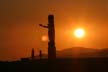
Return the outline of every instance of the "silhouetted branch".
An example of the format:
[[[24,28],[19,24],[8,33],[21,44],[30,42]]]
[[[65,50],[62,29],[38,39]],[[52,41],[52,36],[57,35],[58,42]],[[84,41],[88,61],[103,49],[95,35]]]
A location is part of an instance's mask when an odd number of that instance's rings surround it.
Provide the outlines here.
[[[38,25],[45,28],[47,28],[49,27],[41,24]]]

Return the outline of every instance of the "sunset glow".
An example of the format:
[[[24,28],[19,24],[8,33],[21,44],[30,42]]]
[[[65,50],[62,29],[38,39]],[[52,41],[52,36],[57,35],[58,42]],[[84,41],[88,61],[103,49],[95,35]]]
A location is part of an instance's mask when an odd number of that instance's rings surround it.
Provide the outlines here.
[[[54,28],[50,27],[51,29],[51,32],[53,32],[52,30],[54,29],[55,33],[51,35],[54,40],[56,48],[57,51],[71,48],[76,47],[82,47],[96,49],[103,49],[108,48],[108,4],[108,0],[0,0],[0,46],[0,61],[5,61],[18,60],[22,58],[23,57],[29,57],[31,54],[31,50],[33,47],[36,51],[36,55],[39,54],[39,50],[42,50],[42,53],[48,54],[48,46],[50,33],[48,33],[49,31],[48,27],[49,23],[48,19],[48,15],[54,15]],[[40,24],[44,25],[43,26],[43,27],[39,25]],[[77,50],[73,51],[76,53]]]
[[[78,38],[83,38],[85,35],[85,30],[81,28],[79,28],[74,31],[74,36]]]

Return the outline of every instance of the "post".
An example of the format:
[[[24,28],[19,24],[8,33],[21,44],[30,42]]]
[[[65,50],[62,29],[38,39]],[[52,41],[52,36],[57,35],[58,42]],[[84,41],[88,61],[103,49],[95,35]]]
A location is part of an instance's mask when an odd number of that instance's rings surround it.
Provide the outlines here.
[[[35,58],[34,52],[34,48],[32,48],[31,55],[31,60],[34,60]]]
[[[55,40],[55,32],[54,19],[54,15],[48,15],[48,25],[46,26],[41,24],[39,25],[45,28],[48,28],[48,35],[49,39],[48,46],[48,59],[51,60],[57,59],[56,58],[56,53]]]
[[[42,58],[42,51],[40,49],[40,52],[39,57],[41,61]]]

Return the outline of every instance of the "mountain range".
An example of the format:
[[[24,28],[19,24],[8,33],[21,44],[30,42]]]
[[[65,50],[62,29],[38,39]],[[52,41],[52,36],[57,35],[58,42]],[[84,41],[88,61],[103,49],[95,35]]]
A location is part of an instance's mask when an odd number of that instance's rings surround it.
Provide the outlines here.
[[[97,57],[108,57],[108,48],[98,49],[89,48],[79,47],[72,47],[74,48],[69,48],[59,51],[56,52],[57,56],[57,58],[84,58]]]

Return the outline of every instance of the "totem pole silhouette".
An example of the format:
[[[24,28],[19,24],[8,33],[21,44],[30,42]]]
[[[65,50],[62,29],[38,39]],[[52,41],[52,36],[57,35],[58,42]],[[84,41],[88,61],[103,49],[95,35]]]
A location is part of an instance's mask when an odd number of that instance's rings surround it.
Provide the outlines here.
[[[56,60],[56,53],[55,40],[55,33],[54,20],[54,16],[52,15],[48,15],[48,25],[47,26],[40,24],[39,25],[45,28],[48,28],[48,35],[49,39],[48,46],[48,59],[54,60],[55,58]]]

